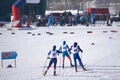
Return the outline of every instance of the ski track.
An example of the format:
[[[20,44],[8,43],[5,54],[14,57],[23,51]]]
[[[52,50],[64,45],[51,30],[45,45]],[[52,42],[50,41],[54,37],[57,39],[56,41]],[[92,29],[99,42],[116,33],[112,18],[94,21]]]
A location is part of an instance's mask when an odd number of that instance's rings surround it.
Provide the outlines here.
[[[103,28],[97,27],[85,27],[87,28],[81,27],[82,28],[77,27],[73,28],[74,27],[60,28],[55,27],[51,28],[39,28],[28,30],[15,30],[9,31],[4,29],[0,29],[2,35],[0,35],[0,51],[6,51],[15,50],[17,51],[19,55],[17,59],[17,68],[0,68],[0,80],[120,80],[120,59],[119,61],[120,54],[119,56],[120,51],[119,48],[120,48],[120,44],[118,43],[120,39],[120,32],[114,33],[110,32],[110,30],[115,29],[119,31],[120,31],[120,27],[101,27]],[[64,69],[60,66],[61,64],[61,56],[58,57],[57,72],[57,76],[53,76],[53,68],[52,66],[46,75],[47,76],[43,76],[43,72],[46,70],[46,66],[48,65],[49,60],[45,63],[46,58],[48,50],[50,50],[52,45],[54,45],[55,42],[57,46],[64,40],[68,41],[66,42],[70,44],[71,44],[75,41],[81,42],[80,43],[81,47],[84,49],[84,53],[82,59],[85,64],[87,71],[82,71],[81,67],[78,64],[78,72],[76,73],[74,69],[74,67],[69,67],[69,64],[67,59],[65,60],[65,64],[66,64]],[[7,66],[10,62],[13,66],[13,61],[4,61],[4,66]],[[93,34],[87,34],[87,31],[91,31],[89,30],[93,30]],[[54,34],[52,35],[46,34],[46,32],[50,32]],[[103,29],[104,30],[108,31],[108,33],[102,33]],[[96,45],[90,45],[93,41]],[[75,32],[75,34],[70,34],[70,32]],[[67,34],[63,34],[63,32],[68,32]],[[31,34],[27,34],[27,32],[31,32]],[[15,35],[10,33],[15,32]],[[42,33],[39,36],[38,33]],[[35,36],[31,35],[35,33]],[[109,37],[113,37],[110,40]],[[45,45],[47,42],[47,48],[46,45]],[[104,53],[104,55],[100,54]],[[43,47],[39,46],[42,45]],[[29,55],[26,54],[30,53],[29,54]],[[113,44],[108,44],[111,43]],[[115,47],[116,46],[117,46],[119,47]],[[35,55],[32,54],[34,53]],[[39,54],[42,53],[44,54]],[[72,54],[71,57],[72,59]]]

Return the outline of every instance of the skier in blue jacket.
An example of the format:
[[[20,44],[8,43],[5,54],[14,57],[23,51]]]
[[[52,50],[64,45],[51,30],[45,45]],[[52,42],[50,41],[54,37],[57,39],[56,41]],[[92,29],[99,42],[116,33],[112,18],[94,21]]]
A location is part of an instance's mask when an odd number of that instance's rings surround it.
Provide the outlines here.
[[[74,63],[76,73],[77,71],[78,73],[77,66],[77,60],[78,60],[80,65],[85,72],[87,70],[85,69],[80,57],[78,53],[80,52],[83,53],[83,51],[77,43],[78,42],[74,42],[74,46],[73,44],[70,49],[73,55]]]
[[[47,73],[47,72],[53,63],[54,65],[54,77],[56,75],[56,71],[57,59],[57,55],[59,55],[60,51],[56,50],[56,45],[54,45],[52,50],[49,51],[47,59],[50,59],[50,61],[46,71],[45,71],[43,75],[45,76]],[[51,58],[50,56],[51,54]]]
[[[69,60],[70,62],[70,66],[73,67],[72,61],[70,55],[69,56],[68,52],[70,49],[66,43],[66,41],[63,41],[63,44],[60,46],[59,51],[62,51],[62,58],[63,56],[62,61],[62,68],[64,68],[65,55]]]

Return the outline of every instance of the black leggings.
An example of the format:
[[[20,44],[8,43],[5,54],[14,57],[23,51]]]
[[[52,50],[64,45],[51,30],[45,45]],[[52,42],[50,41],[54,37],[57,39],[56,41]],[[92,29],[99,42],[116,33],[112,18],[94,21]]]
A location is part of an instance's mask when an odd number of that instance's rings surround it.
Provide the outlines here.
[[[57,62],[57,58],[51,58],[50,63],[49,61],[49,66],[47,67],[51,67],[51,66],[54,62],[54,69],[56,69]]]

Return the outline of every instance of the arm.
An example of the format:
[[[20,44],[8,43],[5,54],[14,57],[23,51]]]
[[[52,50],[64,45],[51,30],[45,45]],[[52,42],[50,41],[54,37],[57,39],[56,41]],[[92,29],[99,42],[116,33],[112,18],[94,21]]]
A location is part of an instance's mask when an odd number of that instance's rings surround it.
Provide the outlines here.
[[[47,59],[50,59],[51,49],[48,53]]]
[[[69,54],[73,53],[71,52],[73,45],[69,48]]]
[[[71,54],[70,50],[71,52],[71,50],[67,44],[66,46],[68,50],[69,54]]]
[[[60,46],[59,51],[62,51],[62,46]]]
[[[66,45],[66,46],[68,50],[69,52],[70,50],[70,49],[68,45]]]
[[[51,49],[48,53],[48,57],[51,53]]]
[[[83,52],[83,51],[78,45],[78,49],[79,49],[82,54]]]
[[[72,45],[69,50],[70,52],[72,49],[73,45]]]
[[[56,51],[58,54],[63,52],[59,50],[56,50]]]

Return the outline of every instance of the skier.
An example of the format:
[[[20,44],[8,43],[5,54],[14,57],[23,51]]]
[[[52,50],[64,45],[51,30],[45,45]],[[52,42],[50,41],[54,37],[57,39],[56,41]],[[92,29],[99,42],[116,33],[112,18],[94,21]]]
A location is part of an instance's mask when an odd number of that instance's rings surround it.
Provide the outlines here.
[[[59,51],[62,51],[62,58],[63,56],[62,61],[62,68],[64,68],[65,55],[69,60],[70,62],[70,66],[73,67],[72,61],[70,55],[68,53],[69,49],[70,50],[67,44],[66,45],[66,41],[63,41],[63,44],[60,46]]]
[[[77,43],[78,42],[74,42],[74,46],[73,44],[70,49],[73,55],[74,63],[75,67],[75,71],[78,72],[77,67],[77,62],[76,61],[78,60],[80,65],[85,72],[87,70],[85,69],[81,60],[81,58],[80,58],[78,53],[80,52],[83,53],[83,51]]]
[[[93,13],[91,13],[91,23],[94,24],[95,24],[95,14]]]
[[[43,75],[45,76],[47,73],[47,72],[53,63],[54,63],[54,76],[56,76],[56,71],[57,59],[57,53],[59,56],[60,51],[56,50],[56,45],[54,45],[52,50],[49,51],[47,59],[50,59],[50,61],[46,71],[45,71]],[[51,59],[50,57],[51,54]]]
[[[49,15],[48,20],[48,27],[50,27],[52,21],[52,17],[53,16]]]

